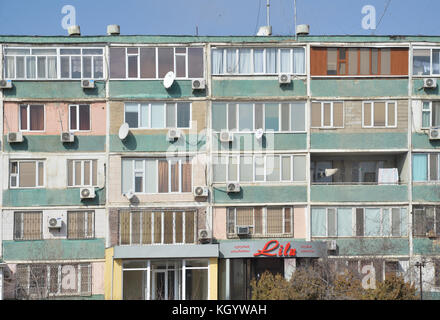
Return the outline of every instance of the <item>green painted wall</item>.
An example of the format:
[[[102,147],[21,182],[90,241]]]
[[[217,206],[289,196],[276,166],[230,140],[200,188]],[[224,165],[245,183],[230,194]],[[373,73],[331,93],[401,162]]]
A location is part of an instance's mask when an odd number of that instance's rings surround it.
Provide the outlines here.
[[[41,206],[57,206],[70,205],[74,206],[103,205],[105,204],[105,189],[99,190],[95,188],[96,197],[92,199],[83,199],[81,202],[80,195],[80,188],[51,189],[41,188],[36,188],[26,189],[23,188],[19,189],[8,189],[3,191],[3,207],[16,207]]]
[[[45,240],[20,241],[6,240],[3,241],[3,258],[7,261],[34,260],[67,260],[90,259],[103,259],[105,251],[105,239],[74,240],[61,239]]]
[[[432,240],[428,238],[413,238],[413,254],[416,255],[439,255],[440,253],[440,241],[438,240]]]
[[[361,255],[409,255],[409,238],[353,238],[351,239],[337,239],[337,253],[339,256],[346,255]]]
[[[9,89],[4,89],[3,91],[5,98],[58,98],[62,99],[69,98],[105,98],[105,81],[95,81],[95,88],[91,89],[82,89],[80,80],[70,81],[59,80],[55,81],[25,81],[13,80],[13,88]]]
[[[294,80],[289,84],[280,85],[278,80],[233,80],[229,79],[219,80],[212,80],[212,95],[215,97],[261,97],[265,96],[282,97],[290,96],[295,97],[307,95],[306,88],[306,80]]]
[[[64,296],[56,297],[51,297],[50,300],[103,300],[105,299],[104,294],[95,294],[97,295],[83,296],[70,296],[62,297]]]
[[[110,98],[127,99],[135,99],[148,98],[161,99],[176,98],[199,97],[206,97],[206,90],[192,90],[192,84],[191,80],[175,80],[172,86],[168,89],[165,88],[162,80],[111,80],[109,83],[109,94]]]
[[[318,202],[356,202],[360,201],[367,202],[373,202],[377,201],[384,202],[404,202],[408,201],[408,185],[312,185],[311,188],[311,196],[310,194],[311,201]]]
[[[300,185],[287,185],[285,186],[241,186],[241,191],[238,193],[226,193],[226,187],[213,187],[213,193],[214,203],[218,204],[219,203],[260,203],[301,202],[307,202],[307,187]]]
[[[440,149],[440,140],[429,140],[429,136],[427,134],[419,133],[412,133],[412,144],[413,148],[422,149]]]
[[[118,135],[110,135],[110,152],[126,152],[130,151],[143,152],[184,152],[205,150],[206,136],[187,135],[187,139],[179,139],[174,142],[168,142],[166,134],[143,135],[139,134],[134,135],[130,133],[124,141],[120,140]]]
[[[359,150],[376,149],[405,149],[408,147],[407,142],[407,133],[393,132],[387,132],[351,133],[343,133],[322,132],[318,133],[311,133],[311,149],[355,149]]]
[[[423,88],[423,78],[421,79],[414,79],[412,80],[413,90],[412,94],[418,96],[422,96],[422,97],[430,95],[438,95],[440,94],[440,90],[438,84],[436,88]]]
[[[234,133],[234,139],[231,143],[220,142],[219,138],[219,134],[214,134],[217,136],[212,141],[212,151],[236,151],[281,150],[305,150],[307,147],[307,133],[297,133],[293,134],[289,133],[265,133],[261,141],[257,141],[253,134],[247,133]]]
[[[23,142],[19,143],[7,143],[7,137],[5,134],[4,139],[4,151],[9,152],[15,152],[13,151],[22,152],[22,151],[35,152],[105,152],[105,145],[106,137],[93,135],[87,136],[75,136],[75,139],[73,143],[63,143],[60,139],[60,135],[23,135]]]
[[[412,193],[413,201],[439,202],[440,202],[440,190],[439,185],[433,184],[424,184],[426,185],[413,184]]]
[[[336,79],[333,78],[329,79],[312,79],[310,84],[312,97],[345,97],[349,96],[362,97],[385,96],[392,96],[396,97],[403,96],[408,96],[408,79]]]

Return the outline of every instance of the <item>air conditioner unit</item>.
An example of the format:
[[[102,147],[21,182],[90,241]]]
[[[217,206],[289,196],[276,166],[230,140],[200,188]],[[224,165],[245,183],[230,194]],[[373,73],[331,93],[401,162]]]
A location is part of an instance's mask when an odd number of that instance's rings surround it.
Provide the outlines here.
[[[200,242],[205,243],[209,242],[211,239],[212,238],[211,233],[208,229],[200,229],[198,232],[198,238]]]
[[[62,226],[63,218],[58,215],[54,215],[56,216],[49,216],[47,220],[48,222],[48,228],[51,229],[60,229]]]
[[[193,192],[194,196],[199,197],[207,197],[208,195],[208,187],[204,186],[198,186],[193,188]]]
[[[329,240],[331,241],[327,241],[327,250],[332,251],[336,250],[337,248],[336,240]]]
[[[250,227],[248,226],[236,226],[236,234],[239,235],[249,235],[250,233]]]
[[[192,89],[195,90],[201,90],[205,89],[206,85],[206,83],[204,79],[195,79],[193,80],[192,81]]]
[[[7,88],[12,88],[12,81],[10,80],[0,80],[0,88],[4,89]]]
[[[7,136],[7,141],[10,143],[14,143],[23,142],[23,137],[22,132],[9,132]]]
[[[433,88],[437,87],[437,83],[436,79],[432,78],[425,78],[424,80],[423,87],[426,88]]]
[[[228,183],[227,186],[227,193],[236,193],[240,192],[240,188],[241,189],[239,184],[237,183]]]
[[[291,81],[291,75],[289,74],[280,74],[278,79],[280,84],[289,84]]]
[[[175,128],[171,129],[170,129],[167,134],[167,140],[170,141],[174,141],[179,138],[180,138],[181,134],[180,130],[174,129]]]
[[[88,199],[95,198],[95,190],[92,186],[92,188],[81,188],[80,191],[80,195],[81,199]]]
[[[430,128],[429,131],[429,140],[439,140],[440,138],[440,128]]]
[[[95,88],[95,81],[93,80],[81,80],[81,87],[84,88]]]
[[[61,135],[61,141],[64,142],[74,142],[74,134],[70,132],[62,132]]]
[[[228,131],[224,130],[223,129],[220,133],[220,141],[223,142],[232,142],[233,140],[233,134]]]

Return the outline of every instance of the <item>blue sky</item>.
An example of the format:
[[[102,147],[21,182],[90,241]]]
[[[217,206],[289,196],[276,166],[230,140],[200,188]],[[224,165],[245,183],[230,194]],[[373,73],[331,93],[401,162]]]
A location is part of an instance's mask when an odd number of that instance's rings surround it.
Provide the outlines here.
[[[87,0],[0,0],[0,35],[64,35],[68,33],[62,28],[61,22],[64,15],[60,12],[64,5],[73,5],[76,10],[76,24],[80,25],[82,35],[101,35],[106,33],[106,24],[117,24],[121,25],[121,34],[182,35],[194,35],[198,26],[198,35],[254,35],[260,26],[264,25],[266,20],[266,0]],[[338,34],[336,35],[352,34],[363,35],[372,34],[372,30],[362,30],[361,21],[364,16],[361,12],[363,5],[373,5],[376,10],[377,25],[382,15],[384,17],[373,34],[430,35],[439,34],[440,24],[438,13],[440,9],[440,1],[435,0],[297,0],[297,23],[311,25],[311,34],[320,35]],[[274,35],[294,35],[293,0],[271,0],[271,11],[270,18]],[[384,10],[388,1],[391,1],[384,15]]]

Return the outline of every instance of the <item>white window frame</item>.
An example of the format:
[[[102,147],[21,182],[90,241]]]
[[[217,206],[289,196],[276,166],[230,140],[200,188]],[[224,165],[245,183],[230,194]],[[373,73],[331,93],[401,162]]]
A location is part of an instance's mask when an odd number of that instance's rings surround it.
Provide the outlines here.
[[[30,189],[45,188],[46,183],[45,174],[46,171],[45,166],[45,161],[43,160],[29,159],[11,159],[9,162],[9,188],[12,189]],[[33,187],[20,187],[20,163],[24,163],[22,162],[34,162],[36,171],[35,174],[35,186]],[[39,177],[39,164],[42,163],[43,165],[43,185],[38,185]],[[17,164],[17,173],[11,173],[12,165],[15,161]],[[16,186],[12,186],[12,176],[16,176]]]
[[[147,102],[143,103],[139,102],[132,102],[137,103],[138,127],[136,128],[130,128],[130,130],[143,130],[148,129],[157,130],[174,128],[181,129],[192,129],[192,102],[181,101],[179,102]],[[189,127],[177,127],[178,120],[177,117],[178,116],[177,107],[178,103],[189,103],[189,111],[190,115],[189,120]],[[159,103],[163,103],[163,111],[164,119],[163,126],[159,128],[152,128],[152,104],[157,104]],[[175,113],[175,127],[167,127],[167,122],[166,105],[168,104],[174,104],[175,108],[174,107]],[[148,122],[146,127],[141,127],[141,105],[148,105]],[[126,107],[127,103],[124,103],[124,124],[126,121]]]
[[[180,157],[176,158],[123,158],[122,161],[132,161],[133,174],[131,178],[132,179],[133,193],[142,195],[171,194],[187,194],[192,193],[192,190],[187,192],[182,192],[182,181],[183,177],[182,172],[182,168],[184,163],[191,163],[191,185],[194,186],[194,173],[192,161],[191,157],[188,158],[184,157]],[[146,192],[147,174],[146,166],[147,160],[152,160],[156,161],[156,167],[155,176],[157,184],[160,182],[158,182],[159,176],[159,161],[168,161],[168,192],[159,192],[158,185],[156,187],[156,192]],[[178,185],[179,191],[171,192],[171,183],[172,179],[171,174],[171,163],[176,161],[179,163],[179,183]],[[143,184],[142,186],[143,192],[135,192],[135,183],[136,173],[141,174],[143,179]],[[142,169],[135,169],[135,161],[143,161]],[[122,171],[121,174],[122,177]]]
[[[90,132],[92,129],[92,125],[91,127],[92,122],[91,117],[92,119],[91,108],[90,104],[81,104],[82,105],[87,105],[89,108],[89,129],[87,130],[81,130],[80,127],[80,115],[79,108],[80,104],[75,104],[70,104],[68,110],[69,110],[68,114],[69,114],[68,118],[69,124],[68,122],[69,128],[69,132],[78,132],[76,131],[83,132]],[[70,112],[72,107],[76,107],[76,128],[78,129],[72,129],[71,126],[71,112]]]
[[[19,104],[18,107],[18,127],[20,132],[45,132],[46,130],[46,108],[45,104],[41,104],[35,103],[37,104]],[[31,105],[42,106],[43,106],[43,130],[31,130],[30,127],[31,122],[30,115],[30,109]],[[26,106],[27,120],[27,128],[29,129],[22,129],[21,126],[21,106]]]
[[[252,228],[252,233],[249,235],[252,237],[266,237],[281,236],[283,237],[288,236],[293,237],[294,229],[294,206],[268,206],[263,207],[244,207],[247,209],[252,209],[252,215],[253,225],[245,225]],[[282,233],[268,233],[267,228],[267,208],[282,209]],[[236,237],[237,235],[236,230],[238,226],[245,226],[243,225],[237,225],[237,214],[236,209],[241,207],[227,207],[227,217],[226,221],[227,225],[226,228],[228,237]],[[262,233],[255,233],[255,209],[262,209]],[[285,226],[286,222],[285,215],[286,209],[290,209],[290,231],[286,230]],[[234,228],[234,232],[232,233],[229,232],[230,212],[232,212],[233,218]]]
[[[344,128],[345,126],[345,102],[336,100],[334,101],[313,101],[310,103],[320,103],[320,112],[321,116],[320,117],[321,121],[321,125],[317,127],[311,125],[311,128],[331,129],[334,128]],[[342,103],[342,107],[343,111],[342,116],[342,126],[338,126],[338,127],[334,125],[334,103]],[[326,104],[330,104],[330,125],[328,126],[324,125],[324,105]]]
[[[363,101],[362,104],[362,128],[397,128],[397,120],[398,106],[397,101]],[[374,113],[376,103],[385,103],[385,125],[383,126],[375,126],[374,123]],[[371,125],[366,125],[365,122],[364,111],[365,113],[364,108],[367,103],[371,103]],[[394,125],[389,125],[388,111],[389,105],[391,105],[394,104],[395,111],[394,114]]]
[[[67,186],[68,188],[89,187],[94,187],[98,186],[98,163],[97,159],[67,159],[71,161],[72,161],[72,184],[73,185],[69,186],[68,181],[68,176],[67,179]],[[88,185],[84,184],[84,164],[86,161],[90,162],[90,178],[89,176],[90,185]],[[81,179],[80,184],[76,184],[76,168],[75,163],[78,163],[76,162],[80,162],[81,172],[80,177],[81,175]],[[93,166],[94,160],[96,163],[96,167],[97,165],[96,171],[97,175],[96,179],[96,183],[94,186],[93,181]],[[67,168],[67,176],[69,173],[69,168]],[[69,164],[69,162],[67,162],[67,167]]]
[[[281,73],[281,63],[280,54],[281,50],[290,50],[290,58],[289,56],[290,69],[287,74],[302,76],[306,76],[307,56],[306,51],[306,47],[302,46],[297,46],[293,47],[231,47],[233,48],[225,47],[214,47],[211,49],[222,51],[222,59],[223,71],[220,73],[212,73],[213,76],[220,76],[224,75],[228,76],[233,75],[241,76],[256,75],[277,75]],[[240,55],[239,53],[240,49],[251,49],[250,55],[251,73],[240,73],[239,66],[240,63],[239,59]],[[304,73],[294,73],[294,63],[293,65],[294,57],[294,48],[302,48],[304,51]],[[226,64],[227,60],[227,55],[226,50],[233,50],[236,49],[236,54],[237,72],[227,72],[227,68]],[[276,69],[275,73],[267,73],[267,49],[276,49]],[[263,50],[263,73],[259,72],[255,72],[254,57],[254,50]],[[211,57],[212,60],[212,54]]]
[[[118,241],[119,245],[123,246],[140,245],[147,245],[143,243],[143,235],[142,231],[143,221],[143,214],[151,214],[151,237],[149,245],[166,245],[164,242],[165,223],[165,219],[164,215],[172,213],[173,217],[173,239],[171,244],[194,244],[197,240],[197,225],[198,215],[197,210],[192,209],[188,210],[178,210],[174,211],[170,210],[162,211],[164,210],[134,210],[129,212],[129,224],[130,228],[129,235],[130,244],[122,244],[121,240],[122,228],[121,222],[119,225],[119,230]],[[194,227],[193,225],[194,235],[193,242],[186,242],[186,212],[188,211],[193,212],[194,216]],[[132,239],[133,235],[132,225],[132,220],[133,212],[139,213],[139,243],[134,243]],[[154,229],[155,223],[155,218],[153,212],[160,212],[161,235],[161,239],[159,243],[154,241],[155,239],[155,234]],[[176,213],[182,213],[182,241],[177,243],[176,239]]]
[[[440,73],[438,74],[434,74],[433,71],[433,50],[440,50],[440,47],[428,47],[424,46],[426,47],[413,47],[412,50],[412,59],[411,64],[412,76],[416,78],[436,77],[440,77]],[[413,65],[414,67],[414,51],[416,51],[417,50],[429,50],[430,52],[430,67],[429,74],[425,75],[420,75],[414,74]]]

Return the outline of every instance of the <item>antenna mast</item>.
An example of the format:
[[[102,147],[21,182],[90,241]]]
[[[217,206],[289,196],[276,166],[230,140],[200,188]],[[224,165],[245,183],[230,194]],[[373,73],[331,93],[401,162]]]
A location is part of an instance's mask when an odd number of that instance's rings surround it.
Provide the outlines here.
[[[267,24],[265,25],[270,26],[270,0],[267,0],[267,18],[266,16]]]
[[[296,10],[296,0],[294,0],[294,28],[295,36],[295,40],[297,40],[297,33],[296,29],[297,25]]]

